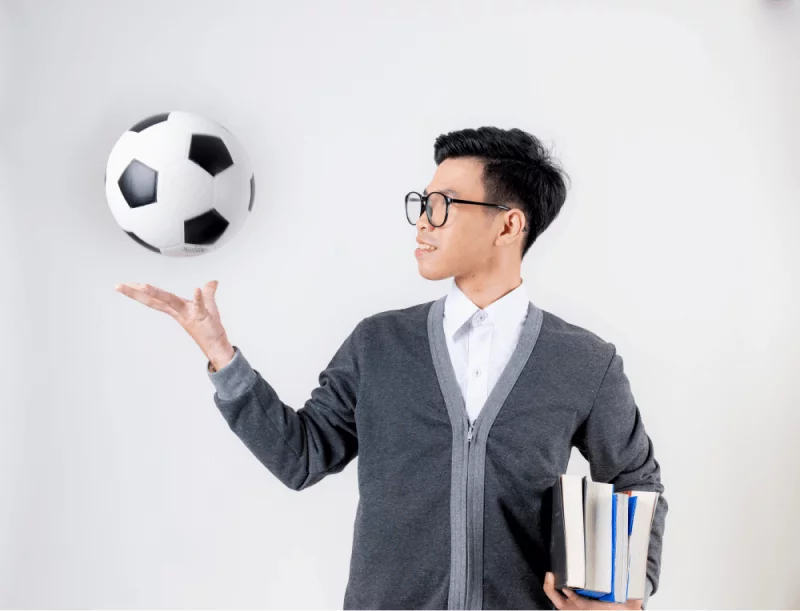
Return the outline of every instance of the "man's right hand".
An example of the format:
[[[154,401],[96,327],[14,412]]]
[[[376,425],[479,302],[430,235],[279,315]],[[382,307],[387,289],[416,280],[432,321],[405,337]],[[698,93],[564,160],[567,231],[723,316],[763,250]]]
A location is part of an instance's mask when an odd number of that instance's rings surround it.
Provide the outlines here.
[[[201,289],[195,288],[193,299],[188,300],[148,284],[116,284],[115,290],[149,307],[167,314],[176,320],[196,342],[216,370],[225,366],[234,357],[234,350],[221,323],[220,316],[215,300],[215,294],[219,281],[210,281]]]

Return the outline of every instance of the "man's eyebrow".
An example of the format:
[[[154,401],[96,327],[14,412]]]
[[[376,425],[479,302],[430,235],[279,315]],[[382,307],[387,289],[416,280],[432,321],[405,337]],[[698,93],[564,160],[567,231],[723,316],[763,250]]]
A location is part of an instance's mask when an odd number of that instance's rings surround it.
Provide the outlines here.
[[[440,192],[451,195],[456,197],[459,195],[458,194],[455,190],[447,188],[448,189],[440,189],[439,192]],[[423,196],[427,196],[428,194],[427,189],[423,189]]]

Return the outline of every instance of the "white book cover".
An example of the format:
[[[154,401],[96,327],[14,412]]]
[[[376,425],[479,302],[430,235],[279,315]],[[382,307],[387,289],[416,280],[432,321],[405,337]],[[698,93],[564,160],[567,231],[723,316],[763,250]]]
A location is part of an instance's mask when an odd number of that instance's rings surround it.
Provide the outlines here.
[[[627,601],[627,594],[629,574],[629,537],[628,533],[629,521],[628,505],[629,497],[626,493],[616,493],[616,513],[615,517],[616,525],[616,539],[614,547],[615,552],[614,563],[614,602],[623,602]]]
[[[628,599],[644,599],[646,592],[646,584],[647,556],[649,548],[651,529],[659,493],[650,491],[631,491],[631,496],[637,496],[636,508],[634,514],[633,526],[629,544],[629,576]]]
[[[565,534],[567,551],[567,573],[568,579],[567,586],[573,588],[582,588],[585,581],[584,533],[582,509],[583,505],[583,495],[582,482],[580,476],[570,475],[561,475],[562,481],[564,516],[566,528]]]
[[[610,593],[612,589],[612,523],[614,519],[612,501],[614,490],[613,484],[593,482],[587,476],[584,480],[584,517],[586,561],[586,584],[584,588],[595,592]]]

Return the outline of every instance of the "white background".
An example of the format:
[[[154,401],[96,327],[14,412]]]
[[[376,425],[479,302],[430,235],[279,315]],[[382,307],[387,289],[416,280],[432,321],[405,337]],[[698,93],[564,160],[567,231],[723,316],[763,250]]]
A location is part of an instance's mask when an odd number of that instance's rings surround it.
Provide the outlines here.
[[[432,300],[445,293],[451,281],[427,282],[418,275],[413,252],[415,231],[403,218],[402,196],[425,187],[434,173],[433,141],[441,132],[483,125],[524,128],[550,143],[573,180],[562,214],[527,254],[522,273],[534,303],[617,344],[659,461],[669,503],[660,586],[649,608],[793,608],[800,605],[797,520],[800,332],[799,316],[800,5],[760,0],[401,2],[0,1],[0,314],[0,607],[164,607],[341,608],[348,571],[357,494],[356,464],[299,494],[283,487],[231,433],[215,407],[202,353],[173,320],[113,292],[117,282],[149,282],[186,296],[209,279],[219,279],[218,300],[229,335],[290,406],[301,407],[334,352],[359,320],[373,313]],[[258,186],[253,216],[234,242],[213,254],[170,260],[139,247],[116,226],[104,198],[103,173],[110,148],[126,128],[151,113],[181,109],[213,117],[234,132],[251,155]],[[587,471],[578,455],[570,470]]]

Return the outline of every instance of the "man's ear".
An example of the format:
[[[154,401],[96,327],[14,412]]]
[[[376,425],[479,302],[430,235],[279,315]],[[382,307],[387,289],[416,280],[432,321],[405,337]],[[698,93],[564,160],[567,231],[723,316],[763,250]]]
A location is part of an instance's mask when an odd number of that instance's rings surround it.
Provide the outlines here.
[[[515,208],[505,213],[504,218],[503,227],[501,232],[498,237],[498,243],[505,245],[512,243],[518,235],[524,240],[527,223],[524,213],[520,210]]]

